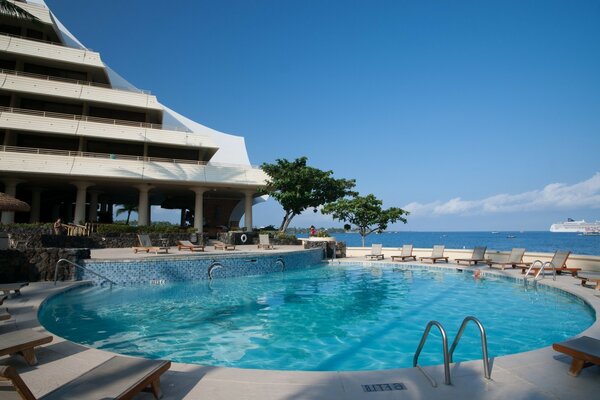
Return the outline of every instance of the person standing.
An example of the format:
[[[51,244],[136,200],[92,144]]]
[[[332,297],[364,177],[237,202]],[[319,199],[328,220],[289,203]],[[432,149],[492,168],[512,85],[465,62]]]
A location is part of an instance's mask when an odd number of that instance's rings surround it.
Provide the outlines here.
[[[310,229],[309,232],[309,236],[315,236],[316,234],[316,227],[315,229],[314,225],[311,225],[309,229]]]

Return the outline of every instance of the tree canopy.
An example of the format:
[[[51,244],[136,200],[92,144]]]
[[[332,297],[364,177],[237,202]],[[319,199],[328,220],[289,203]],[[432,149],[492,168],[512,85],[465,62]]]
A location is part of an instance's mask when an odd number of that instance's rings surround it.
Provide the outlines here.
[[[375,197],[372,193],[363,197],[356,195],[351,198],[343,198],[331,203],[325,205],[321,210],[323,214],[331,214],[334,219],[344,222],[349,222],[357,227],[362,239],[362,246],[365,247],[365,237],[374,232],[383,232],[387,227],[389,223],[394,223],[398,221],[405,223],[408,221],[402,216],[410,213],[400,208],[393,207],[386,209],[382,208],[383,202]]]
[[[0,0],[0,14],[4,14],[10,16],[35,22],[39,22],[39,19],[28,12],[19,6],[7,0]]]
[[[280,228],[280,232],[285,232],[294,216],[298,215],[309,208],[314,208],[316,213],[317,208],[327,203],[333,202],[345,196],[355,194],[351,189],[355,186],[355,180],[337,179],[333,177],[333,171],[324,171],[307,165],[307,157],[302,157],[292,161],[278,158],[274,164],[264,163],[260,166],[270,178],[262,192],[271,196],[280,203],[285,212]]]

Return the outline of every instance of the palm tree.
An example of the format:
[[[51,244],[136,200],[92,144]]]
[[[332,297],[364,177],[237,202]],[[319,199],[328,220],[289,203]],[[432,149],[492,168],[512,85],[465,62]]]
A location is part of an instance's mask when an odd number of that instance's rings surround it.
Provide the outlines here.
[[[0,13],[21,19],[25,19],[27,20],[39,22],[39,19],[22,8],[15,4],[7,0],[0,0]]]
[[[130,217],[132,212],[138,212],[138,208],[137,205],[133,204],[122,204],[121,207],[116,210],[116,215],[118,216],[123,213],[127,212],[126,226],[127,225],[129,225]]]

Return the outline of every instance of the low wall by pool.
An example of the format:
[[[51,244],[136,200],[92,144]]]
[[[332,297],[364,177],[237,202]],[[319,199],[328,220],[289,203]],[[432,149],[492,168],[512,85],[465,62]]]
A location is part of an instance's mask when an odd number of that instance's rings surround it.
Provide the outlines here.
[[[239,276],[258,275],[304,268],[317,264],[322,261],[323,252],[321,248],[317,249],[270,253],[204,254],[170,257],[151,257],[140,259],[108,260],[85,260],[84,267],[120,285],[155,284],[182,281],[189,281],[227,278]],[[104,283],[104,279],[87,271],[81,271],[77,279],[89,280],[97,284]]]

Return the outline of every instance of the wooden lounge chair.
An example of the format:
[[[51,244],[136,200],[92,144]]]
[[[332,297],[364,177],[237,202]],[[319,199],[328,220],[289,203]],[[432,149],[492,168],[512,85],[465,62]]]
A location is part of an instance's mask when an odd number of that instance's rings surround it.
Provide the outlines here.
[[[384,259],[384,255],[382,252],[382,244],[372,244],[371,254],[368,254],[364,256],[367,258],[373,260],[373,259],[377,260],[381,259],[382,260]]]
[[[556,251],[551,261],[552,267],[545,267],[543,271],[550,271],[554,270],[559,275],[563,272],[568,272],[575,277],[580,270],[581,272],[581,268],[570,268],[566,267],[566,262],[571,252],[569,251]],[[536,275],[540,269],[539,267],[531,268],[530,274]],[[528,268],[527,266],[522,266],[521,269],[522,269],[521,273],[524,275]]]
[[[578,338],[559,343],[554,343],[552,346],[554,350],[563,353],[572,357],[572,362],[568,372],[572,376],[578,376],[586,363],[590,363],[600,365],[600,340],[586,336],[583,336]]]
[[[460,264],[460,262],[465,262],[469,265],[473,264],[474,265],[479,263],[481,262],[483,263],[488,262],[491,260],[485,258],[485,253],[488,247],[484,246],[479,246],[474,248],[471,258],[465,258],[455,259],[456,264]]]
[[[403,245],[401,253],[401,255],[397,255],[391,256],[392,261],[403,261],[412,260],[416,261],[416,257],[412,253],[413,249],[413,245],[411,244],[406,244],[408,245]]]
[[[433,247],[431,256],[423,257],[419,257],[420,261],[429,260],[431,260],[432,263],[436,263],[438,260],[442,260],[448,263],[448,257],[447,257],[443,255],[445,247],[444,245],[434,245]]]
[[[15,295],[19,295],[21,294],[20,290],[24,287],[29,285],[29,283],[27,282],[20,282],[18,283],[17,283],[0,284],[0,291],[5,295],[10,295],[11,290]]]
[[[140,246],[133,247],[135,254],[139,251],[144,251],[147,253],[151,251],[157,254],[160,252],[168,253],[169,247],[163,246],[153,246],[149,235],[145,234],[138,234],[138,238]]]
[[[145,389],[149,389],[157,400],[162,396],[160,388],[160,376],[170,368],[171,361],[151,360],[138,358],[115,356],[89,371],[40,398],[40,400],[123,399],[131,399]],[[0,371],[0,393],[10,394],[5,389],[10,389],[18,394],[23,400],[37,400],[14,368],[10,366],[1,366]],[[11,386],[1,385],[4,383],[12,384]]]
[[[192,252],[197,251],[204,251],[204,246],[202,245],[196,245],[187,240],[179,240],[178,243],[178,251],[182,251],[180,250],[185,249],[192,251]]]
[[[490,268],[491,268],[495,265],[499,266],[503,271],[506,266],[510,266],[514,269],[518,266],[522,267],[531,265],[531,263],[522,261],[525,252],[525,248],[513,248],[507,260],[502,262],[494,262],[490,260],[487,263]]]
[[[28,365],[33,365],[37,364],[34,348],[43,344],[49,343],[53,340],[53,336],[48,334],[39,332],[29,329],[24,329],[1,334],[0,335],[0,356],[16,353],[22,354]]]
[[[270,238],[268,234],[259,234],[259,241],[258,248],[269,249],[274,249],[273,244],[270,243]]]
[[[597,274],[586,272],[578,272],[576,277],[577,279],[581,279],[581,285],[585,287],[588,282],[595,284],[593,289],[600,291],[600,274],[596,273]]]
[[[213,243],[215,250],[235,250],[235,244],[227,244],[223,242],[219,241],[213,241]]]

